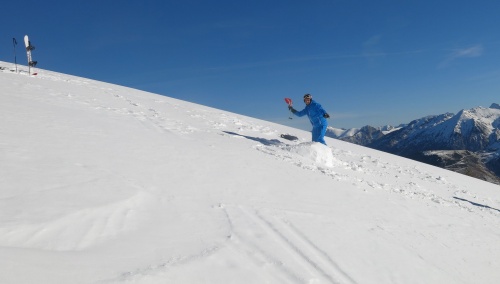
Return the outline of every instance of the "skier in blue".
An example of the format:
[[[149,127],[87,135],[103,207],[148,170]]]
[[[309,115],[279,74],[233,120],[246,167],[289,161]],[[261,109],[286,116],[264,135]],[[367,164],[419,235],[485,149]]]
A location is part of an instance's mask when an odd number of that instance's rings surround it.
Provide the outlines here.
[[[307,115],[313,127],[312,132],[312,142],[319,142],[326,145],[324,138],[327,128],[327,122],[326,118],[330,117],[327,112],[323,109],[321,105],[313,100],[311,94],[305,94],[303,98],[306,106],[303,110],[299,111],[295,110],[290,104],[288,109],[294,114],[300,117]]]

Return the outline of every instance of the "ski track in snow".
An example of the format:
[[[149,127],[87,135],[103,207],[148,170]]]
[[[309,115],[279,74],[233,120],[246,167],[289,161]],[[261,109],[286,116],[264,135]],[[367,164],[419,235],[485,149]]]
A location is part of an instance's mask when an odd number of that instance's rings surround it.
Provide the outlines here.
[[[229,226],[228,235],[225,242],[206,248],[194,254],[178,256],[163,262],[122,274],[116,278],[103,280],[98,283],[133,282],[137,281],[150,280],[155,283],[156,279],[161,279],[172,270],[187,264],[195,262],[208,262],[214,254],[223,254],[231,261],[236,263],[250,260],[253,266],[262,271],[260,277],[274,283],[322,283],[343,284],[356,283],[350,276],[343,271],[327,253],[316,245],[302,232],[294,226],[292,222],[280,216],[287,211],[277,211],[264,208],[256,209],[251,207],[234,204],[220,204],[214,208],[223,211]],[[252,229],[247,229],[250,223]]]
[[[244,122],[236,116],[231,116],[224,113],[219,114],[220,121],[210,120],[206,114],[213,116],[213,113],[203,109],[187,109],[179,103],[177,104],[166,100],[157,99],[152,102],[154,106],[150,107],[145,106],[129,98],[125,95],[120,94],[120,91],[109,88],[99,90],[98,95],[93,98],[86,98],[83,103],[88,105],[97,110],[104,110],[123,115],[130,115],[142,122],[150,122],[158,128],[164,131],[182,134],[190,134],[195,132],[204,131],[192,125],[189,125],[182,121],[174,119],[170,119],[168,115],[159,110],[155,106],[160,106],[163,109],[168,108],[168,111],[172,111],[178,113],[184,113],[194,120],[202,121],[203,123],[208,125],[215,130],[220,130],[235,126],[240,130],[259,131],[265,133],[274,133],[269,127],[265,127],[249,124]],[[107,103],[114,107],[107,106],[102,99],[102,94],[104,94],[121,101],[122,108],[116,108],[117,102]],[[70,94],[66,97],[78,99]]]
[[[284,220],[263,208],[256,210],[252,208],[236,205],[221,205],[231,225],[231,234],[229,238],[230,245],[252,259],[256,265],[262,266],[264,261],[265,266],[270,267],[268,274],[285,283],[301,283],[319,281],[326,283],[355,283],[330,257],[327,253],[316,246],[301,232],[294,227],[288,220]],[[247,231],[242,224],[255,224],[258,230]],[[274,248],[273,256],[266,253],[268,247]],[[299,266],[303,271],[297,269]]]

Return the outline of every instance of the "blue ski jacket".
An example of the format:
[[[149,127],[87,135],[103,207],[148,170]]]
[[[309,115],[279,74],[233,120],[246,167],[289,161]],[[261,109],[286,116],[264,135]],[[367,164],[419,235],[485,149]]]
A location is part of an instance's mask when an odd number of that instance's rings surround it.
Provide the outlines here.
[[[300,117],[307,115],[311,123],[314,128],[325,126],[327,126],[327,120],[323,116],[327,113],[326,112],[319,103],[318,103],[311,99],[311,103],[304,108],[303,110],[294,112],[294,114]]]

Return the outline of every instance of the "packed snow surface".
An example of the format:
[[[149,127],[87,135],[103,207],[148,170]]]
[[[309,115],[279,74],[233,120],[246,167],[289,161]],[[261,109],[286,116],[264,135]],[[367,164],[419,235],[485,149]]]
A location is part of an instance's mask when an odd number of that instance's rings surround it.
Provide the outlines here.
[[[11,64],[0,62],[0,92],[0,283],[458,283],[497,283],[500,278],[500,186],[374,150],[328,138],[327,146],[310,142],[310,133],[281,125],[129,88],[37,69],[38,75],[10,72]],[[300,138],[294,142],[279,138],[284,132]]]

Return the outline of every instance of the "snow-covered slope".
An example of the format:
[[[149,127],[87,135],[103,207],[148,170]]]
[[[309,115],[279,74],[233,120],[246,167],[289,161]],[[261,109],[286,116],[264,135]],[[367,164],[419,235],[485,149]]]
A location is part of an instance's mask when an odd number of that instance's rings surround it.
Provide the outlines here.
[[[326,139],[329,147],[309,142],[310,133],[268,122],[128,88],[42,70],[34,77],[2,70],[0,78],[0,283],[496,283],[500,277],[500,187],[448,171],[334,139]],[[283,132],[300,137],[299,142],[291,142],[278,137]],[[0,62],[0,66],[11,67],[8,63]]]

